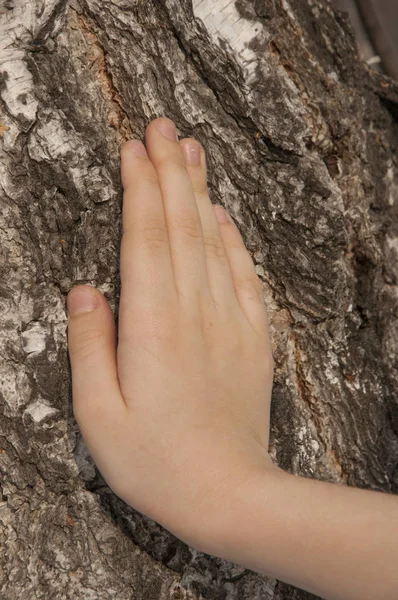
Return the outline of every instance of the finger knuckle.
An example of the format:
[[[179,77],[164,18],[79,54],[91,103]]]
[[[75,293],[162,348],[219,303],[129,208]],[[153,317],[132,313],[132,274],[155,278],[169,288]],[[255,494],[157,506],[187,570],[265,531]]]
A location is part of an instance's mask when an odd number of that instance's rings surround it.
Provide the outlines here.
[[[69,350],[72,358],[86,361],[96,354],[100,348],[104,346],[106,342],[106,337],[105,332],[103,329],[93,326],[87,326],[80,329],[79,336],[70,343]]]
[[[208,202],[210,201],[208,193],[207,181],[206,180],[201,178],[196,178],[198,179],[192,180],[192,185],[195,196],[203,202]]]
[[[124,187],[124,192],[131,193],[131,192],[136,193],[149,187],[157,186],[159,181],[157,173],[153,166],[147,158],[140,158],[136,160],[142,161],[137,166],[135,172],[130,174],[128,182]]]
[[[148,166],[148,167],[143,169],[142,175],[140,174],[138,178],[137,178],[139,182],[142,182],[148,184],[152,186],[157,185],[159,181],[158,176],[155,169],[154,169],[152,165]]]
[[[210,234],[204,236],[204,241],[206,250],[206,254],[212,258],[225,258],[225,253],[223,245],[220,238],[215,235],[208,235]]]
[[[178,232],[182,234],[189,239],[194,242],[199,242],[202,238],[202,231],[200,221],[198,216],[192,211],[184,211],[186,212],[181,212],[175,215],[174,222],[174,227]]]
[[[242,252],[247,252],[244,246],[242,239],[238,236],[234,234],[233,236],[225,238],[225,245],[232,257],[239,257]],[[234,230],[235,226],[231,223],[223,223],[223,227],[231,229],[231,232],[235,233]]]
[[[236,282],[236,285],[239,291],[244,294],[245,298],[251,300],[263,301],[262,287],[259,279],[255,272],[241,276]]]
[[[173,177],[179,177],[183,174],[187,173],[184,159],[182,155],[178,154],[176,155],[166,155],[157,159],[156,168],[160,177],[164,176],[168,178]]]
[[[140,237],[143,244],[150,247],[164,249],[168,244],[168,237],[166,228],[164,223],[160,221],[153,221],[146,224],[143,227],[140,232]]]
[[[128,331],[121,331],[119,337],[119,347],[127,351],[133,345],[138,343],[140,347],[160,343],[166,341],[171,344],[175,340],[178,323],[178,317],[177,308],[173,301],[164,299],[154,302],[148,302],[143,298],[135,304],[134,319],[132,322],[132,330]]]

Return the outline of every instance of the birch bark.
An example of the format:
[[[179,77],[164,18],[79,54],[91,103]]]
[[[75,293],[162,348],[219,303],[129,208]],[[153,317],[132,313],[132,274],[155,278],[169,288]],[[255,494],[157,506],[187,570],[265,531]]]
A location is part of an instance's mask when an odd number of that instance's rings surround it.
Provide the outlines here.
[[[276,369],[272,414],[271,453],[280,466],[296,474],[372,489],[398,493],[398,317],[398,202],[397,147],[398,83],[371,70],[357,58],[352,32],[346,19],[324,0],[146,0],[4,0],[0,4],[0,274],[0,596],[6,600],[56,599],[133,600],[302,600],[311,596],[288,586],[193,551],[113,496],[91,462],[72,416],[66,340],[65,295],[75,283],[90,283],[103,290],[116,308],[119,294],[118,263],[121,199],[118,150],[122,141],[142,134],[149,119],[164,115],[175,119],[181,136],[196,136],[207,150],[212,201],[224,204],[239,223],[262,280],[271,323]]]

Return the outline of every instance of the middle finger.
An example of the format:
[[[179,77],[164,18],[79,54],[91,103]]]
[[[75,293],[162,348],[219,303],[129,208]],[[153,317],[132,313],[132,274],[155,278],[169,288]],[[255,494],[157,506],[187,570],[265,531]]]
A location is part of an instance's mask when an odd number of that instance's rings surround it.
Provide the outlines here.
[[[178,140],[175,125],[170,119],[160,118],[151,122],[146,131],[146,145],[148,154],[157,172],[160,187],[162,194],[164,209],[169,236],[170,248],[177,291],[184,297],[190,299],[209,292],[205,253],[201,221],[190,178],[186,168],[184,155]]]

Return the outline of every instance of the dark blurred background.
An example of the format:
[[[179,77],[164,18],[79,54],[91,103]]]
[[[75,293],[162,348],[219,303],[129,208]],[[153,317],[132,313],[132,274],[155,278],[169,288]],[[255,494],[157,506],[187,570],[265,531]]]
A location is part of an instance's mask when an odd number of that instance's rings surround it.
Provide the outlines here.
[[[334,4],[342,11],[348,12],[350,19],[355,30],[360,54],[363,60],[376,69],[398,79],[398,0],[333,0]]]

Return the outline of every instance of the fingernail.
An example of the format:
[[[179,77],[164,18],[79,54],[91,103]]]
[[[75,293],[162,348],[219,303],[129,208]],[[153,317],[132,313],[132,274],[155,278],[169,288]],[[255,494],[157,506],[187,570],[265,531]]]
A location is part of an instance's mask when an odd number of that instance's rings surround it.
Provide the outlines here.
[[[184,143],[183,146],[186,164],[192,166],[200,166],[201,162],[201,149],[199,144],[194,142],[190,142],[188,143]]]
[[[214,205],[215,214],[218,221],[221,224],[228,222],[231,219],[228,219],[229,215],[221,205]]]
[[[173,141],[178,141],[178,137],[175,124],[170,120],[166,119],[161,119],[157,124],[157,128],[160,133],[165,137]]]
[[[139,140],[128,140],[125,144],[125,148],[135,156],[138,156],[147,157],[147,154],[146,149],[143,143]]]
[[[69,314],[73,316],[80,313],[89,312],[96,308],[98,304],[98,296],[93,287],[87,286],[80,286],[71,290],[67,298],[67,306]]]

